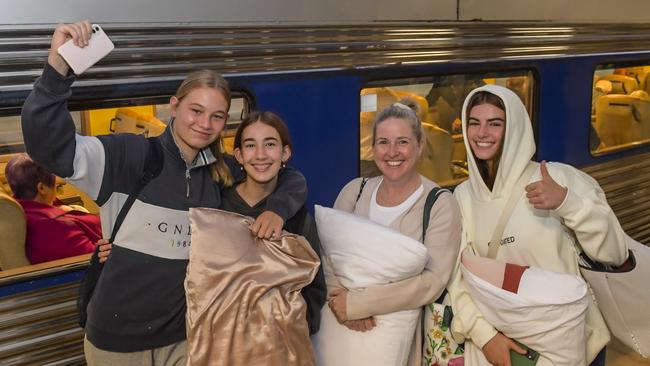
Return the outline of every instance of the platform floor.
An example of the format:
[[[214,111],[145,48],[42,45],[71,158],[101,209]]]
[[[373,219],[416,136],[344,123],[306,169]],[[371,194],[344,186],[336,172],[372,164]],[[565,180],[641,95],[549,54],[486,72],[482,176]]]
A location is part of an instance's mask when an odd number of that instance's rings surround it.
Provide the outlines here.
[[[606,362],[606,366],[650,366],[650,358],[645,359],[616,339],[615,338],[607,345]]]

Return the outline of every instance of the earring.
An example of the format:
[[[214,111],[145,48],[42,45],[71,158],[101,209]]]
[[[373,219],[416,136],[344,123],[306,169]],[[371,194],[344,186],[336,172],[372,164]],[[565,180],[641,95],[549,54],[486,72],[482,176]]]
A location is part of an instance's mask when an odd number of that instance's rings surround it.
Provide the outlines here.
[[[240,171],[243,171],[244,169],[242,165],[240,165]]]
[[[282,168],[285,168],[286,166],[286,162],[283,161],[281,165]]]

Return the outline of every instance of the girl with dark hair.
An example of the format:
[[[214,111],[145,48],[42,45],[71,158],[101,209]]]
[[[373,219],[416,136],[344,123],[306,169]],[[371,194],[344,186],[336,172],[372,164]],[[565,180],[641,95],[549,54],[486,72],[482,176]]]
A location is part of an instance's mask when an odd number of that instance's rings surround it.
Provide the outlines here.
[[[284,235],[275,241],[251,241],[244,230],[234,222],[222,230],[224,237],[212,239],[213,221],[223,213],[209,210],[197,210],[191,213],[195,242],[191,254],[185,286],[188,297],[188,361],[202,364],[226,365],[235,364],[314,365],[314,357],[309,336],[317,332],[320,324],[320,312],[327,296],[323,272],[319,267],[320,245],[315,222],[304,205],[296,214],[288,218],[283,228],[289,233],[302,236],[308,241],[296,240],[295,235]],[[253,112],[243,120],[236,132],[234,140],[234,155],[247,175],[244,181],[223,191],[221,209],[254,218],[262,213],[269,197],[278,188],[278,176],[284,169],[292,153],[288,129],[282,120],[272,112]],[[242,253],[228,254],[232,245]],[[224,261],[229,255],[238,259]],[[230,214],[225,220],[235,216]]]
[[[487,256],[488,246],[500,216],[512,194],[517,200],[505,226],[496,258],[500,261],[522,266],[533,266],[561,273],[580,275],[572,231],[587,255],[593,259],[610,265],[620,265],[626,260],[628,252],[624,233],[602,190],[594,179],[579,170],[561,163],[531,162],[535,151],[535,143],[529,116],[520,98],[510,90],[501,86],[488,85],[474,90],[468,95],[463,108],[462,125],[469,166],[469,180],[458,186],[454,193],[460,205],[463,220],[462,251],[468,248],[481,257]],[[511,365],[510,350],[523,354],[525,350],[489,323],[482,314],[467,289],[467,281],[463,278],[459,263],[449,288],[454,314],[452,329],[455,335],[465,338],[465,364],[470,365]],[[588,296],[584,347],[569,352],[583,352],[582,359],[593,365],[604,365],[604,349],[610,338],[608,329],[591,296]],[[538,365],[550,365],[550,360],[541,353]],[[525,189],[517,189],[519,177],[526,179],[528,173]]]
[[[253,112],[243,120],[236,132],[234,140],[234,155],[246,173],[246,179],[237,185],[224,191],[222,198],[222,209],[248,216],[255,217],[262,213],[268,198],[276,189],[278,176],[292,155],[292,146],[287,126],[277,115],[271,112]],[[326,296],[326,287],[322,269],[318,270],[315,280],[301,291],[307,305],[307,320],[310,335],[315,333],[319,330],[321,308],[325,302]],[[296,214],[287,219],[284,228],[288,232],[304,236],[310,244],[315,252],[320,256],[320,242],[314,220],[304,205]]]

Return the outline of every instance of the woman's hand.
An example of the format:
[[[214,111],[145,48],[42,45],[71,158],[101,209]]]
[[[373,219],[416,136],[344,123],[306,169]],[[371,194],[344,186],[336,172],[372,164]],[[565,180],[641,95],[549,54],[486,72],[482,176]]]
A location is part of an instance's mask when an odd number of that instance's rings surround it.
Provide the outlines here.
[[[257,217],[251,228],[252,234],[260,238],[268,239],[273,238],[275,239],[281,237],[284,221],[281,216],[271,211],[265,211]]]
[[[499,366],[511,366],[510,349],[522,355],[526,354],[526,350],[522,348],[509,338],[499,332],[483,346],[482,350],[486,358],[492,365]]]
[[[527,185],[525,189],[527,193],[526,196],[531,204],[537,209],[548,209],[553,210],[558,208],[564,201],[568,192],[567,188],[562,186],[555,182],[548,172],[545,161],[542,161],[540,166],[541,176],[541,180]]]
[[[347,295],[348,291],[340,288],[336,288],[330,291],[328,305],[340,324],[344,324],[348,321],[347,316]]]
[[[353,320],[349,320],[342,323],[346,327],[354,331],[366,332],[372,329],[376,326],[376,322],[374,317],[369,317],[363,319]]]
[[[92,24],[87,20],[71,24],[59,24],[55,30],[52,37],[50,50],[48,56],[48,63],[62,75],[66,77],[69,70],[69,67],[62,57],[58,53],[58,48],[66,42],[71,39],[75,45],[82,48],[86,46],[92,35]]]
[[[106,262],[111,251],[112,244],[106,239],[101,239],[96,243],[99,247],[98,257],[99,259],[99,263],[103,263]]]

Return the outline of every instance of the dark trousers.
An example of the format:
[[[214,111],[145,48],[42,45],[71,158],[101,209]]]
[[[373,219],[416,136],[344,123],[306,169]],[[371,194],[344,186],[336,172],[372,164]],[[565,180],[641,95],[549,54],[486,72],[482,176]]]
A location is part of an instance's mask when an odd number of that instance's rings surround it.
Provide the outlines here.
[[[594,360],[590,365],[591,366],[605,366],[606,354],[606,348],[603,348]]]

